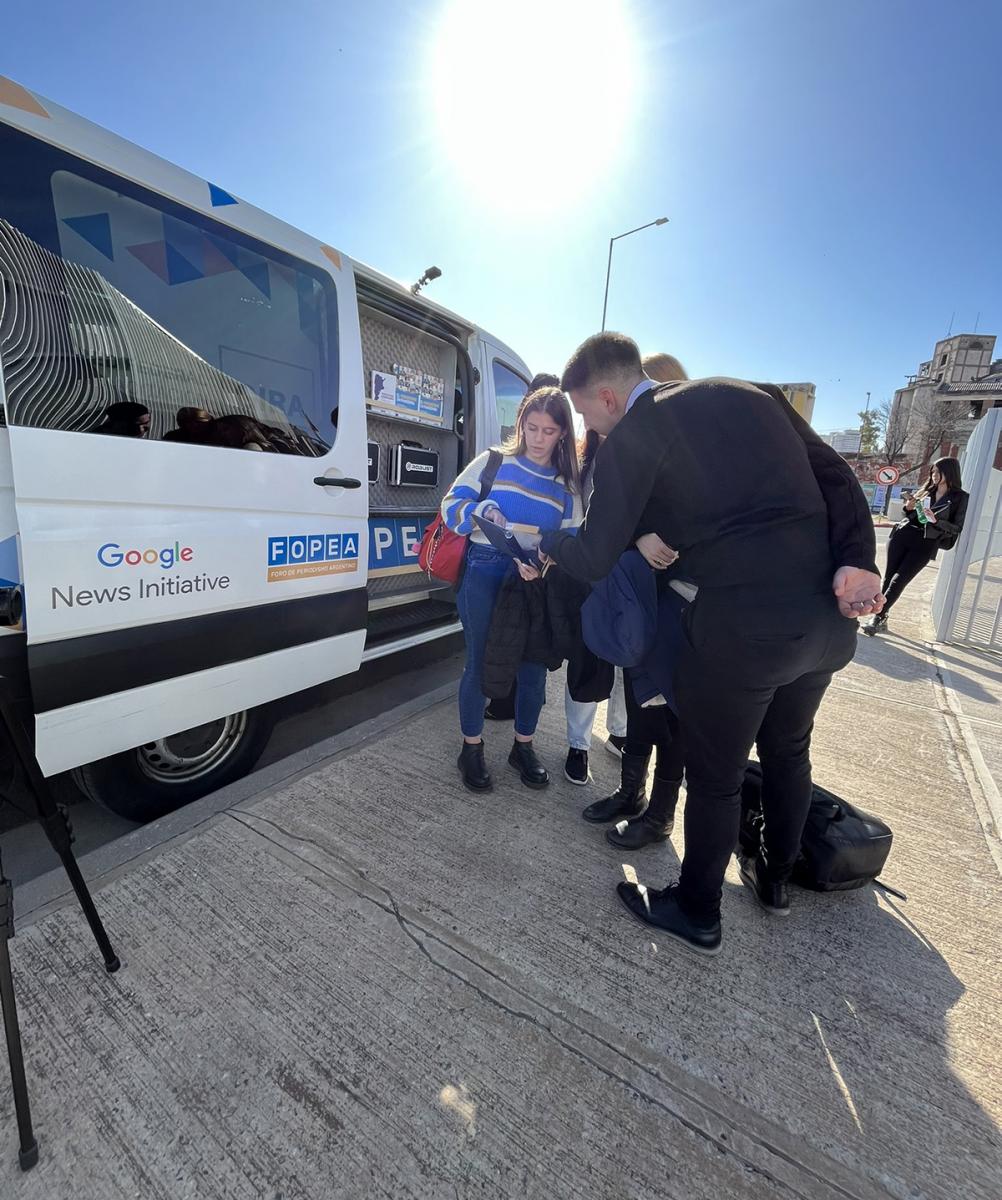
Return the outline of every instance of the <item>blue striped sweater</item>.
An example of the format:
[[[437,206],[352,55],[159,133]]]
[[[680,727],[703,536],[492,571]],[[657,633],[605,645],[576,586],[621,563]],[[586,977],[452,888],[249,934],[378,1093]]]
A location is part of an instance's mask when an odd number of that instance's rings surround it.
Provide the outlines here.
[[[581,523],[583,516],[581,496],[570,492],[554,468],[538,466],[522,456],[504,455],[493,485],[484,501],[479,501],[481,476],[488,462],[488,451],[472,461],[457,478],[442,502],[441,513],[446,525],[456,533],[471,535],[471,542],[487,544],[486,539],[473,522],[473,515],[481,515],[491,505],[498,506],[505,518],[508,527],[528,549],[536,547],[543,531],[574,528]]]

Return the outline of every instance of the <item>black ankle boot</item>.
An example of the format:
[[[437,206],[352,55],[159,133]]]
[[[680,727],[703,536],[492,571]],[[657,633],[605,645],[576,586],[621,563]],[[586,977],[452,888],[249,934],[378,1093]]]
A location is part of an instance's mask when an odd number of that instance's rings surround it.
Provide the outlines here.
[[[606,823],[636,816],[643,812],[647,804],[646,779],[651,754],[641,755],[629,754],[624,751],[622,758],[621,784],[613,794],[586,807],[582,813],[583,818],[591,823]]]
[[[762,909],[771,915],[782,917],[788,916],[790,911],[789,892],[786,881],[777,880],[770,875],[765,861],[761,854],[754,857],[738,854],[739,874],[743,884],[751,890]]]
[[[535,753],[531,742],[522,742],[516,740],[509,755],[508,764],[519,773],[521,780],[528,788],[541,789],[549,785],[549,775]]]
[[[674,815],[682,780],[665,780],[655,776],[648,808],[639,816],[628,821],[622,829],[615,827],[606,831],[606,840],[618,849],[635,850],[654,844],[661,844],[669,838],[674,826]]]
[[[486,792],[493,789],[493,781],[486,767],[484,755],[484,742],[474,743],[464,742],[463,748],[457,762],[464,784],[468,790],[475,792]]]

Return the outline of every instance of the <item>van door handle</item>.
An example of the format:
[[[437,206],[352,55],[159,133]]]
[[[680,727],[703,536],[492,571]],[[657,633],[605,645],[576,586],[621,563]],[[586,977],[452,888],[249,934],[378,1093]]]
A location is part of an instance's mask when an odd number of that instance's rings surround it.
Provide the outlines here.
[[[339,487],[347,489],[357,489],[361,487],[361,480],[353,478],[331,478],[323,476],[317,476],[313,481],[316,485],[324,487]]]

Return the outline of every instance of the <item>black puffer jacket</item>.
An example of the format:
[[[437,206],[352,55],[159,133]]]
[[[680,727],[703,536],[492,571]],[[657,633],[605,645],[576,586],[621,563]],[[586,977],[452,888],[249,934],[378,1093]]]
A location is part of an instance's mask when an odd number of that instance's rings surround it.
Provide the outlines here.
[[[551,670],[556,670],[566,661],[568,665],[568,685],[574,700],[591,701],[607,699],[612,689],[613,668],[595,657],[584,644],[581,632],[580,610],[591,589],[557,568],[552,568],[542,580],[526,583],[516,572],[504,580],[494,608],[482,667],[482,689],[489,699],[507,697],[515,680],[520,662],[542,662]]]

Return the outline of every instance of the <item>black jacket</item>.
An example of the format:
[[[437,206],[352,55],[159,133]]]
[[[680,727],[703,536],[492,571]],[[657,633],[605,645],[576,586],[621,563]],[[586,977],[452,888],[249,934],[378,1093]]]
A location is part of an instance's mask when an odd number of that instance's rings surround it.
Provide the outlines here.
[[[541,662],[553,671],[568,662],[568,687],[574,700],[587,701],[607,699],[612,689],[613,667],[595,657],[585,646],[581,634],[580,609],[591,589],[556,568],[537,581],[526,582],[516,573],[506,577],[498,594],[493,613],[483,660],[481,686],[485,695],[493,699],[509,696],[521,662]]]
[[[577,578],[593,581],[603,578],[639,533],[652,530],[680,552],[678,570],[700,587],[742,586],[746,588],[803,592],[829,588],[835,566],[857,566],[876,573],[874,528],[866,499],[850,467],[797,415],[779,390],[725,378],[666,384],[641,395],[609,435],[596,458],[594,492],[584,525],[575,537],[559,531],[544,535],[541,549]]]
[[[922,524],[913,511],[909,511],[895,529],[907,527],[919,530],[926,541],[932,543],[931,550],[933,559],[939,551],[953,548],[964,526],[969,500],[969,494],[962,490],[954,489],[946,492],[940,500],[933,500],[931,505],[937,522]]]

